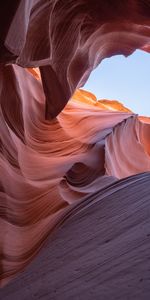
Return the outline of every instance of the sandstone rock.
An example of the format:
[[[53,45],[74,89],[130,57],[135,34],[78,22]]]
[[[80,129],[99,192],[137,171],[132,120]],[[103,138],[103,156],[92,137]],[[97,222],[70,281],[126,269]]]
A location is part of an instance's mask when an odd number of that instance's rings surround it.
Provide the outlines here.
[[[5,4],[0,4],[1,21],[0,32],[1,47],[0,53],[0,161],[0,281],[3,286],[26,266],[33,258],[53,230],[61,226],[62,222],[67,219],[70,224],[70,236],[73,232],[71,218],[76,215],[76,227],[78,223],[78,216],[82,217],[82,212],[86,204],[88,208],[87,219],[90,214],[89,201],[104,205],[106,201],[102,201],[101,193],[105,193],[105,199],[109,206],[104,213],[109,215],[116,205],[115,198],[117,192],[120,200],[120,208],[128,211],[132,210],[132,202],[135,212],[135,222],[142,226],[149,208],[149,204],[150,138],[150,124],[148,118],[139,117],[117,102],[97,101],[96,97],[90,93],[81,89],[74,92],[84,84],[91,72],[104,58],[117,54],[129,55],[136,49],[142,49],[149,52],[150,38],[150,6],[148,0],[108,1],[70,0],[66,1],[16,0],[12,2],[5,0]],[[148,240],[143,240],[143,231],[140,231],[140,237],[136,231],[138,239],[136,254],[138,268],[143,257],[139,249],[143,245],[145,254],[143,265],[145,271],[148,264]],[[109,283],[110,276],[118,278],[117,272],[123,273],[123,282],[125,282],[125,266],[122,259],[121,266],[109,273],[105,280]],[[131,215],[128,220],[124,219],[125,227],[129,225],[129,233],[125,235],[127,243],[131,243],[134,226]],[[80,229],[82,235],[78,245],[83,242],[83,250],[85,254],[87,241],[83,236],[88,219],[84,220]],[[148,294],[148,281],[144,281],[143,289],[139,289],[135,296],[141,297],[144,287],[146,298]],[[114,297],[125,297],[125,283]],[[126,208],[124,193],[129,192],[130,205]],[[119,254],[125,259],[126,255],[121,249],[116,260],[116,265],[120,264]],[[17,293],[17,297],[24,297],[29,298],[31,294],[25,289],[25,296]],[[127,259],[127,264],[133,266],[135,262],[129,255]],[[99,215],[103,220],[104,229],[109,217]],[[61,278],[68,272],[68,277],[71,272],[64,268],[61,274]],[[122,239],[113,244],[114,253]],[[116,206],[116,216],[121,217],[118,206]],[[54,246],[55,250],[60,238],[58,234]],[[13,292],[16,287],[14,282],[11,298],[16,296]],[[10,297],[4,288],[3,297]],[[107,255],[108,263],[105,269],[110,268],[108,252]],[[140,206],[136,211],[136,202],[137,198]],[[134,269],[131,277],[137,278]],[[126,233],[122,224],[122,236]],[[86,299],[90,299],[90,287]],[[64,283],[69,287],[68,278]],[[52,287],[50,292],[55,300]],[[111,219],[110,228],[115,223]],[[102,256],[107,248],[103,247]],[[75,295],[72,289],[70,297]],[[60,293],[67,292],[60,288]],[[98,284],[96,294],[98,298]],[[54,285],[57,286],[57,277]],[[98,269],[94,269],[96,275]],[[107,286],[103,285],[104,291]],[[118,220],[116,227],[120,224]],[[128,271],[132,272],[129,266]],[[78,262],[82,264],[82,259]]]

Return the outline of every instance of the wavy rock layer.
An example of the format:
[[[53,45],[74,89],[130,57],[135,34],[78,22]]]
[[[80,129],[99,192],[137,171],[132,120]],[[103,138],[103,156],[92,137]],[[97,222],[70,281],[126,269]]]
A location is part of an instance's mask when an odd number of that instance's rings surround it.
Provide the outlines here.
[[[3,283],[24,267],[38,250],[52,229],[57,226],[67,211],[73,209],[70,205],[106,187],[116,180],[127,176],[145,171],[150,171],[150,158],[146,151],[150,143],[143,143],[142,139],[145,129],[137,116],[130,112],[111,111],[111,101],[107,110],[103,103],[99,102],[89,93],[81,90],[76,93],[66,107],[57,118],[51,121],[45,121],[44,115],[45,101],[41,81],[33,76],[30,72],[18,66],[5,66],[1,71],[1,126],[2,130],[1,139],[1,172],[2,176],[1,181],[1,258],[2,268],[1,279]],[[8,95],[12,95],[13,106],[17,109],[12,110],[12,104],[9,100]],[[133,147],[127,156],[126,151],[127,147]]]
[[[111,0],[92,0],[26,0],[15,0],[10,4],[10,0],[6,0],[5,4],[0,4],[1,18],[1,42],[2,46],[0,52],[1,61],[7,63],[16,63],[24,67],[35,67],[40,66],[41,73],[46,100],[46,118],[49,119],[56,116],[63,108],[75,90],[83,85],[89,76],[92,70],[105,58],[117,54],[130,55],[135,49],[140,48],[149,52],[150,46],[150,4],[149,0],[115,0],[115,2]]]
[[[133,113],[115,102],[99,101],[94,96],[87,92],[79,90],[73,95],[76,88],[82,86],[91,72],[103,58],[120,53],[127,55],[133,52],[137,47],[149,52],[150,34],[150,10],[149,1],[112,1],[69,1],[15,0],[11,4],[6,0],[4,5],[0,4],[1,22],[0,79],[0,126],[1,130],[0,143],[0,259],[0,281],[4,284],[18,272],[24,268],[41,247],[46,238],[53,229],[60,225],[65,216],[74,214],[74,206],[78,206],[81,201],[89,199],[95,193],[105,189],[119,179],[132,175],[150,170],[150,125],[145,118],[140,119]],[[33,69],[23,69],[40,66],[40,72]]]
[[[72,299],[89,300],[93,299],[102,300],[108,299],[112,300],[117,299],[140,299],[148,300],[150,293],[149,277],[150,243],[150,222],[149,218],[150,212],[149,200],[150,190],[150,173],[143,173],[113,183],[101,191],[94,193],[79,205],[72,210],[71,215],[66,216],[65,222],[58,231],[53,234],[53,236],[48,239],[40,253],[23,273],[6,287],[0,291],[1,298],[7,300],[18,299],[25,300],[32,299],[55,300],[60,299],[67,300]]]

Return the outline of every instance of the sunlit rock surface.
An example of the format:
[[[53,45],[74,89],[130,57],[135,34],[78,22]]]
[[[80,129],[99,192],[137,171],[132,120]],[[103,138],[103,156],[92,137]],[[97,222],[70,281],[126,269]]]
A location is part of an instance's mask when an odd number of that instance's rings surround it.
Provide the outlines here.
[[[139,117],[115,100],[111,102],[106,100],[98,101],[94,95],[81,89],[75,90],[83,85],[93,69],[106,57],[121,53],[127,55],[139,48],[149,52],[150,36],[150,10],[149,1],[111,1],[41,1],[37,0],[17,1],[10,3],[6,0],[4,5],[0,4],[1,21],[0,78],[0,215],[0,280],[2,287],[30,262],[53,230],[66,223],[55,236],[51,246],[50,239],[45,246],[50,254],[49,260],[42,251],[41,258],[49,267],[53,261],[53,267],[46,271],[48,277],[54,279],[49,286],[49,280],[45,280],[45,289],[48,289],[48,296],[43,296],[38,281],[43,275],[44,267],[37,271],[38,262],[27,268],[23,276],[18,273],[18,279],[11,284],[9,288],[5,287],[0,294],[5,299],[29,299],[35,289],[45,300],[50,294],[53,299],[72,297],[76,298],[76,283],[80,285],[78,292],[86,290],[86,299],[90,299],[95,285],[95,300],[100,296],[112,299],[123,298],[131,294],[138,299],[144,299],[150,295],[148,279],[150,242],[149,241],[149,220],[148,215],[150,208],[149,200],[150,142],[150,125],[149,118]],[[59,275],[59,263],[57,264],[57,248],[66,234],[71,241],[64,239],[61,245],[63,264]],[[81,267],[78,273],[76,264],[73,269],[75,273],[70,277],[70,265],[79,254],[78,263]],[[59,293],[55,296],[55,291],[62,280],[71,292],[66,296],[67,291],[60,284]],[[132,279],[138,289],[131,288],[125,295],[126,287]],[[87,257],[88,234],[90,235],[89,244],[92,250]],[[35,274],[36,287],[32,286],[31,274]],[[106,285],[93,279],[103,276]],[[104,232],[94,235],[95,226]],[[30,288],[28,291],[24,280],[28,280]],[[110,247],[104,239],[113,241]],[[115,288],[120,277],[120,289]],[[74,286],[69,284],[69,279],[76,282]],[[116,292],[112,295],[111,283]],[[85,280],[88,273],[94,274]],[[93,223],[100,219],[100,225]],[[112,283],[110,277],[117,281]],[[123,241],[124,247],[119,246]],[[141,278],[143,283],[139,286]],[[138,271],[142,277],[138,277]],[[128,272],[130,275],[125,279]]]
[[[45,99],[40,79],[32,73],[18,66],[1,67],[1,92],[3,96],[1,100],[1,175],[1,216],[1,222],[2,270],[1,279],[4,283],[27,264],[38,250],[52,229],[59,224],[68,211],[72,210],[72,204],[78,205],[78,201],[82,200],[96,192],[107,187],[121,178],[146,171],[150,171],[150,159],[146,149],[149,140],[144,144],[141,138],[144,130],[137,116],[130,112],[114,111],[114,102],[107,102],[108,106],[101,101],[97,101],[95,96],[83,90],[78,90],[73,96],[65,108],[55,120],[45,121],[44,111],[45,105]],[[11,80],[7,86],[8,78]],[[10,94],[12,100],[8,101]],[[12,109],[13,105],[16,109]]]

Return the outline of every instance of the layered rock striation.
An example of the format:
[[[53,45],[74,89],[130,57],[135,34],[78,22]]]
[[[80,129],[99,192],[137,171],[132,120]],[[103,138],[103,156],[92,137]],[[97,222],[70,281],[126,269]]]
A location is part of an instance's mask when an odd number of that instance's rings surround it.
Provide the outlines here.
[[[144,173],[150,171],[150,123],[148,118],[140,118],[128,109],[115,101],[97,101],[95,96],[81,89],[75,90],[83,85],[92,71],[104,58],[117,54],[130,55],[137,47],[149,52],[150,38],[150,5],[149,1],[130,0],[126,1],[71,1],[16,0],[10,4],[7,0],[4,5],[0,4],[2,16],[1,21],[0,37],[2,46],[0,50],[0,131],[0,272],[0,280],[3,286],[28,264],[39,250],[52,230],[60,226],[64,220],[73,217],[77,210],[83,209],[81,203],[87,203],[93,199],[97,202],[101,199],[101,191],[107,192],[105,197],[114,202],[116,191],[120,191],[120,184],[130,189],[130,180],[134,182],[135,192],[141,181],[141,187],[148,188],[148,181],[149,175]],[[130,194],[131,201],[136,202],[137,192]],[[146,206],[149,210],[148,195],[144,194]],[[124,189],[119,194],[121,203]],[[136,222],[140,219],[137,211],[136,216]],[[126,238],[130,240],[130,233]],[[134,181],[135,175],[139,178]],[[7,20],[4,15],[8,16]]]

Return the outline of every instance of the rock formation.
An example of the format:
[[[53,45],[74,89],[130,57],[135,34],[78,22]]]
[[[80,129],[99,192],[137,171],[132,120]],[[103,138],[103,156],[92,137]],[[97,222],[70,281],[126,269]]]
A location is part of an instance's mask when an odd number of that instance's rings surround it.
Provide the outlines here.
[[[44,90],[46,98],[46,118],[55,117],[63,108],[75,90],[83,85],[89,76],[92,70],[105,58],[117,54],[130,55],[135,49],[140,48],[149,52],[150,46],[150,5],[149,0],[115,0],[115,2],[111,0],[92,0],[26,0],[15,0],[11,4],[9,0],[5,0],[5,5],[0,3],[1,21],[1,29],[0,33],[2,46],[0,50],[0,61],[4,63],[15,63],[23,67],[40,67]]]
[[[105,58],[117,54],[130,55],[137,47],[149,52],[150,46],[150,5],[149,0],[142,1],[138,0],[114,1],[66,0],[34,0],[30,1],[16,0],[12,2],[5,0],[5,4],[0,4],[1,19],[0,38],[1,42],[0,57],[0,126],[1,130],[0,141],[0,269],[0,281],[3,286],[28,264],[39,250],[51,232],[59,227],[66,219],[73,233],[71,218],[77,219],[85,213],[90,214],[90,206],[100,208],[98,202],[104,204],[104,197],[108,205],[104,214],[109,214],[116,204],[116,218],[121,218],[119,209],[129,212],[133,208],[136,223],[142,224],[143,220],[139,215],[140,208],[136,209],[136,204],[148,211],[149,207],[149,176],[150,166],[150,123],[148,118],[139,117],[117,102],[97,101],[95,96],[81,89],[75,90],[83,85],[94,68]],[[127,243],[131,242],[131,235],[134,224],[130,215],[128,224],[126,218],[121,219],[129,229],[129,234],[126,235]],[[135,243],[137,259],[141,259],[139,253],[140,241],[144,243],[140,232],[139,243]],[[126,206],[124,194],[128,189],[130,204]],[[115,201],[116,192],[120,200],[120,206]],[[56,249],[60,238],[59,233],[56,237]],[[144,244],[145,253],[148,254],[148,244]],[[105,215],[102,226],[109,220]],[[88,242],[82,236],[80,243]],[[144,202],[140,202],[138,194],[142,196]],[[127,256],[128,266],[132,257]],[[146,192],[141,194],[140,185]],[[3,294],[3,299],[7,292],[4,287]],[[116,272],[123,272],[123,266]],[[110,228],[115,223],[111,219]],[[122,224],[122,230],[120,234],[124,234],[124,228]],[[105,250],[101,247],[102,257]],[[109,208],[108,198],[112,204]],[[84,231],[81,225],[81,236]],[[118,245],[115,240],[114,248]],[[83,250],[87,252],[84,244]]]

